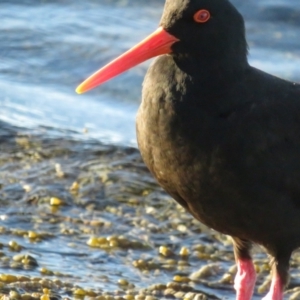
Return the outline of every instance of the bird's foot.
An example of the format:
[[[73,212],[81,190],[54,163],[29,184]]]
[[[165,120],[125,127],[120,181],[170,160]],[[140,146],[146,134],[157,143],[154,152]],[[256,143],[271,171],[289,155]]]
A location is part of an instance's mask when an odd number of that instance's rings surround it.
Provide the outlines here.
[[[238,259],[237,262],[237,272],[234,283],[234,287],[236,291],[236,300],[250,300],[252,296],[254,287],[255,285],[256,278],[256,274],[254,266],[252,262],[252,260],[248,259]]]
[[[270,289],[268,293],[262,300],[282,300],[283,298],[283,286],[280,279],[278,275],[277,275],[273,277],[272,280]]]

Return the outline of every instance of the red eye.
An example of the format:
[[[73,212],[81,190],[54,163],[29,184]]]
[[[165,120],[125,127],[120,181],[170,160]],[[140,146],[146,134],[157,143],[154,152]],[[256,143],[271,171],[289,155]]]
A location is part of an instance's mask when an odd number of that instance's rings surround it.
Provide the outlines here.
[[[210,18],[211,16],[209,11],[204,9],[202,9],[198,11],[194,14],[194,18],[195,22],[199,23],[203,23],[207,22]]]

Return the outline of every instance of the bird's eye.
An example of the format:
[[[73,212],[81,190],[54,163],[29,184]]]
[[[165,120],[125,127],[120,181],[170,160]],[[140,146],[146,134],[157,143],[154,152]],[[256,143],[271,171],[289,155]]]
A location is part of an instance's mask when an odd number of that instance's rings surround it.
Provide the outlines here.
[[[194,14],[194,21],[198,23],[204,23],[208,21],[209,20],[211,16],[209,11],[204,9],[202,9],[198,11]]]

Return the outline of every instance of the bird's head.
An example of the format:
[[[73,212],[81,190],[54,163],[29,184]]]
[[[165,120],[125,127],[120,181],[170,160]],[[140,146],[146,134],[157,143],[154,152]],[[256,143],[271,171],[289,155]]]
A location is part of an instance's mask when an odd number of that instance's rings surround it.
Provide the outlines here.
[[[234,60],[239,63],[245,63],[247,60],[247,46],[245,38],[245,31],[243,18],[233,5],[227,0],[166,0],[164,11],[161,20],[159,28],[153,33],[140,43],[92,75],[77,88],[77,93],[82,93],[95,87],[146,60],[159,55],[168,54],[172,55],[177,59],[194,59],[209,63],[218,60],[230,63]]]
[[[247,47],[245,39],[244,19],[234,6],[227,0],[167,0],[160,24],[168,33],[176,37],[179,41],[171,47],[172,51],[175,55],[183,54],[200,56],[203,60],[208,56],[213,56],[221,58],[232,52],[233,54],[245,56],[247,52]]]

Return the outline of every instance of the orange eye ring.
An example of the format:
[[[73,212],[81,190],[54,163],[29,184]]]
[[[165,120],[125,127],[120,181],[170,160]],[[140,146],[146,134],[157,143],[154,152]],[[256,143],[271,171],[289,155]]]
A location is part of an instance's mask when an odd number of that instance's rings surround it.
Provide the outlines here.
[[[209,20],[211,16],[209,11],[204,9],[202,9],[198,11],[194,14],[194,18],[193,16],[195,22],[200,23],[205,23]]]

